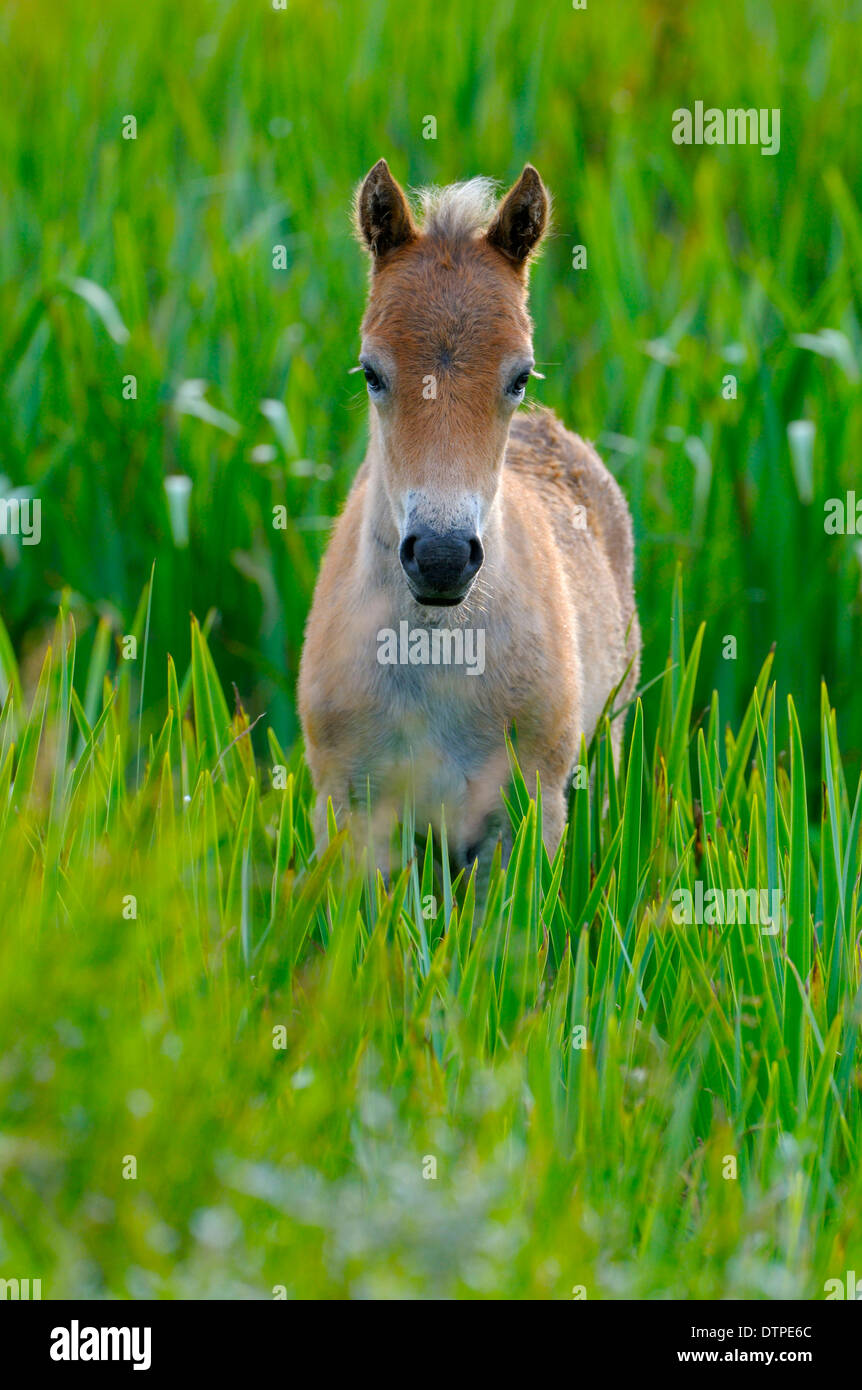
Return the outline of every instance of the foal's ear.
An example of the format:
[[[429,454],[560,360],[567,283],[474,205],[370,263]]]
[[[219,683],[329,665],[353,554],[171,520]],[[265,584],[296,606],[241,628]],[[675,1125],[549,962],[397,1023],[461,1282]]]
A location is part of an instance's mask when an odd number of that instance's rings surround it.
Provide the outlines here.
[[[549,211],[549,198],[538,172],[532,165],[526,164],[519,179],[504,198],[486,234],[488,242],[494,246],[515,263],[516,269],[525,267],[527,259],[541,239],[546,228]]]
[[[418,234],[404,193],[392,176],[385,158],[381,159],[366,175],[356,198],[355,215],[357,227],[362,238],[376,260],[392,250],[414,239]]]

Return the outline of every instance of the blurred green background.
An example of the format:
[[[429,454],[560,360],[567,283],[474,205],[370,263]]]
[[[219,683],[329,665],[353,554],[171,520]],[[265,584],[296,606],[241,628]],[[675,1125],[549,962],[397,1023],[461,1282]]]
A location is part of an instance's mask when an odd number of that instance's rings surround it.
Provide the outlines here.
[[[643,3],[575,11],[569,4],[326,3],[202,0],[129,6],[84,0],[4,0],[1,17],[0,228],[0,487],[29,490],[43,500],[43,541],[37,550],[7,540],[0,552],[0,612],[20,653],[40,644],[64,584],[71,588],[84,648],[101,612],[126,632],[154,559],[153,670],[164,670],[164,652],[188,661],[188,612],[215,612],[211,643],[222,679],[236,682],[253,715],[267,709],[283,743],[296,736],[295,691],[303,624],[328,528],[363,454],[367,408],[353,366],[367,269],[349,226],[349,205],[357,180],[382,153],[409,186],[486,174],[510,183],[530,157],[556,196],[555,233],[531,277],[537,358],[546,375],[533,394],[600,447],[634,507],[646,679],[663,660],[674,562],[683,556],[690,617],[710,620],[700,695],[719,688],[723,717],[738,716],[770,644],[777,642],[776,677],[795,693],[808,745],[816,738],[820,675],[829,682],[851,771],[862,747],[862,702],[851,703],[862,643],[861,538],[824,535],[823,503],[861,481],[862,109],[858,3]],[[695,105],[781,108],[781,153],[769,158],[751,147],[674,146],[673,108]],[[189,549],[174,545],[163,479],[174,472],[191,477]],[[799,419],[813,424],[812,456],[792,455],[786,427]],[[78,277],[104,289],[120,319],[69,286]],[[288,531],[270,525],[277,503],[288,506]],[[573,246],[587,245],[588,270],[573,270]],[[722,399],[725,374],[738,377],[738,399]],[[722,657],[724,634],[737,637],[737,660]],[[422,139],[426,115],[437,119],[437,140]],[[286,247],[286,271],[273,270],[275,245]],[[136,140],[121,138],[126,115],[136,117]],[[121,393],[126,375],[136,375],[136,400]]]
[[[777,642],[776,678],[795,694],[808,747],[816,746],[820,675],[827,677],[851,774],[862,750],[862,702],[852,699],[862,643],[862,537],[824,534],[824,501],[861,483],[862,254],[860,4],[825,0],[653,2],[573,10],[571,4],[326,3],[203,0],[135,5],[94,0],[4,0],[0,25],[2,213],[0,221],[0,487],[42,498],[42,545],[25,549],[7,537],[0,549],[0,611],[19,654],[40,651],[62,587],[69,586],[84,652],[101,613],[126,632],[155,559],[150,655],[161,692],[165,652],[188,664],[188,610],[212,617],[211,645],[222,680],[236,683],[253,717],[265,709],[285,746],[297,735],[294,693],[304,622],[326,536],[365,449],[365,394],[347,370],[355,360],[367,269],[348,222],[354,184],[381,154],[409,186],[486,174],[508,184],[530,158],[555,196],[555,233],[531,279],[537,358],[546,376],[534,395],[598,445],[627,492],[635,519],[646,680],[662,665],[673,566],[683,557],[689,618],[709,620],[699,697],[718,687],[723,718],[737,718],[771,642]],[[695,104],[781,109],[781,151],[773,158],[746,147],[679,147],[671,141],[672,111]],[[163,479],[174,472],[192,478],[189,548],[173,540]],[[804,419],[814,427],[813,446],[791,451],[787,425]],[[272,506],[288,506],[288,530],[272,529]],[[574,245],[587,246],[588,269],[572,269]],[[738,377],[737,400],[722,399],[725,374]],[[273,246],[286,247],[286,270],[273,270]],[[736,660],[722,657],[723,636],[737,638]],[[137,399],[123,399],[126,376],[136,377]],[[123,139],[125,117],[137,120],[137,139]],[[430,114],[438,138],[422,138]]]

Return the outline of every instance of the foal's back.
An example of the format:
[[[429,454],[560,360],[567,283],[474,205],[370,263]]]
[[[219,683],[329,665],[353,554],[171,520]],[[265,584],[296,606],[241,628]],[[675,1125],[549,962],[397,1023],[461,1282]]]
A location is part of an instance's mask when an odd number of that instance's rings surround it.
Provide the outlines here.
[[[578,621],[582,661],[595,672],[606,672],[614,687],[622,681],[616,705],[624,704],[636,688],[640,665],[641,637],[634,596],[634,547],[630,512],[620,487],[593,448],[578,435],[566,429],[553,412],[541,409],[513,418],[505,460],[506,473],[523,485],[550,521],[557,544],[556,553],[547,561],[561,567]],[[618,744],[623,721],[617,721],[614,743]],[[604,681],[586,683],[604,689]],[[546,574],[541,580],[552,591]]]

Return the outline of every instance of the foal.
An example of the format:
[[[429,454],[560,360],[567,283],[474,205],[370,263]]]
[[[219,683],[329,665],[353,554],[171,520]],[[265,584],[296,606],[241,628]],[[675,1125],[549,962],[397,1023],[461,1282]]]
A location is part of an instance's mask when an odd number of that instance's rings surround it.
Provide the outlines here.
[[[620,685],[622,700],[632,693],[639,673],[640,633],[634,600],[632,523],[621,491],[592,448],[545,410],[516,415],[534,367],[526,284],[528,263],[548,223],[548,197],[537,171],[529,165],[497,208],[487,179],[424,193],[421,226],[383,159],[367,174],[356,199],[357,230],[371,254],[372,272],[359,360],[371,402],[369,447],[328,547],[315,592],[300,670],[299,701],[307,755],[317,792],[317,831],[325,833],[328,798],[338,814],[371,796],[378,861],[389,822],[412,799],[417,829],[439,824],[441,805],[455,862],[469,862],[504,829],[500,791],[509,779],[504,730],[517,726],[518,756],[529,787],[541,776],[545,843],[552,854],[564,830],[567,786],[585,734],[588,742],[610,694]],[[613,741],[618,758],[622,724],[615,721]]]

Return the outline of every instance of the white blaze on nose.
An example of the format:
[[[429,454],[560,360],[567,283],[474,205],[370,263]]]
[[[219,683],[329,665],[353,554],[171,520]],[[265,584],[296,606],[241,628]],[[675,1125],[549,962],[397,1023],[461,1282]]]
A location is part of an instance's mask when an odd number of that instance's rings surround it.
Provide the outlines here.
[[[467,531],[481,539],[485,508],[484,499],[475,494],[461,493],[448,493],[421,489],[408,491],[402,498],[401,505],[400,532],[402,540],[408,536],[416,525],[423,525],[442,534],[457,530]]]

